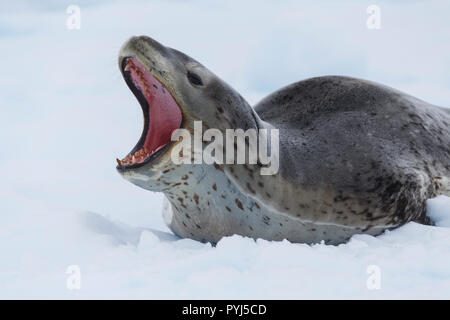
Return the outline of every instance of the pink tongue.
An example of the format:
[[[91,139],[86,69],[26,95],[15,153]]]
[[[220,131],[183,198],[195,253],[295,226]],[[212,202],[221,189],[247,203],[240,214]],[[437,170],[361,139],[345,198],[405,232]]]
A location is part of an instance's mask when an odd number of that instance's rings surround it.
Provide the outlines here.
[[[150,154],[164,146],[171,141],[171,136],[172,132],[180,127],[182,120],[182,115],[177,103],[167,89],[149,72],[145,68],[140,62],[133,58],[129,58],[128,64],[136,66],[130,68],[132,80],[146,98],[149,106],[150,126],[145,139],[144,147]]]

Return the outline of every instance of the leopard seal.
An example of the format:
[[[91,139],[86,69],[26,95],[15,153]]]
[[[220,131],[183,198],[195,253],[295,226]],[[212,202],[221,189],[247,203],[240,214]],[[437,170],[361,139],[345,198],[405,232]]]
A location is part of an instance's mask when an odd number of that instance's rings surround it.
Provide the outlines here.
[[[341,76],[325,76],[299,81],[269,95],[252,108],[239,93],[197,61],[146,36],[131,37],[120,49],[119,66],[127,84],[140,103],[144,114],[144,129],[138,143],[126,157],[118,161],[117,170],[125,179],[142,188],[163,193],[168,201],[164,218],[169,227],[176,235],[214,244],[223,237],[235,234],[270,240],[286,239],[292,242],[337,244],[344,242],[357,233],[376,235],[411,221],[428,224],[432,223],[426,214],[426,200],[441,194],[450,195],[450,111],[430,104],[389,87],[369,81]],[[170,141],[170,133],[179,128],[192,129],[195,120],[201,120],[205,128],[215,128],[222,131],[235,128],[248,129],[277,128],[279,132],[279,169],[277,175],[259,175],[260,164],[229,165],[225,164],[174,164],[170,155],[177,142]]]

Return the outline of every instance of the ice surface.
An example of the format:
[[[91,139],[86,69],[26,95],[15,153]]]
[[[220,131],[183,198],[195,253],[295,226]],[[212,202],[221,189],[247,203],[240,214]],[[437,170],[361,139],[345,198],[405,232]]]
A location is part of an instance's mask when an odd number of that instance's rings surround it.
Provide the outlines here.
[[[356,234],[348,243],[337,246],[296,244],[286,242],[272,242],[235,236],[222,239],[216,247],[187,239],[180,239],[170,233],[146,228],[132,227],[94,212],[74,212],[45,209],[37,204],[10,197],[2,200],[20,207],[21,212],[15,212],[16,218],[0,226],[0,251],[2,255],[0,274],[0,298],[241,298],[446,298],[450,298],[450,228],[446,228],[449,219],[450,197],[440,197],[429,201],[432,217],[440,217],[436,226],[428,226],[412,223],[377,237]],[[65,270],[71,265],[79,266],[81,273],[81,289],[69,290],[65,284],[69,276]],[[380,268],[380,289],[368,289],[366,283],[371,275],[366,272],[372,264]]]

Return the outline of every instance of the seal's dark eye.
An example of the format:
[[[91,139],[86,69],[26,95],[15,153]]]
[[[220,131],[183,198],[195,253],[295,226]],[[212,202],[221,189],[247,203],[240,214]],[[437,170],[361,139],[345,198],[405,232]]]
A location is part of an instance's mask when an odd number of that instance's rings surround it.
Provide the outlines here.
[[[187,72],[187,77],[190,82],[194,85],[201,86],[203,85],[202,79],[196,74],[190,71]]]

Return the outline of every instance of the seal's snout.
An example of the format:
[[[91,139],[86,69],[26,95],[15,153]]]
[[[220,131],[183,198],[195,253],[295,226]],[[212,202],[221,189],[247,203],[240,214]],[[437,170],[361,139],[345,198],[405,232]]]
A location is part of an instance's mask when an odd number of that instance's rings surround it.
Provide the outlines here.
[[[163,55],[167,48],[157,41],[147,36],[131,36],[122,46],[119,53],[119,64],[121,67],[124,57],[135,56],[147,57],[152,56],[156,58],[158,56]]]

